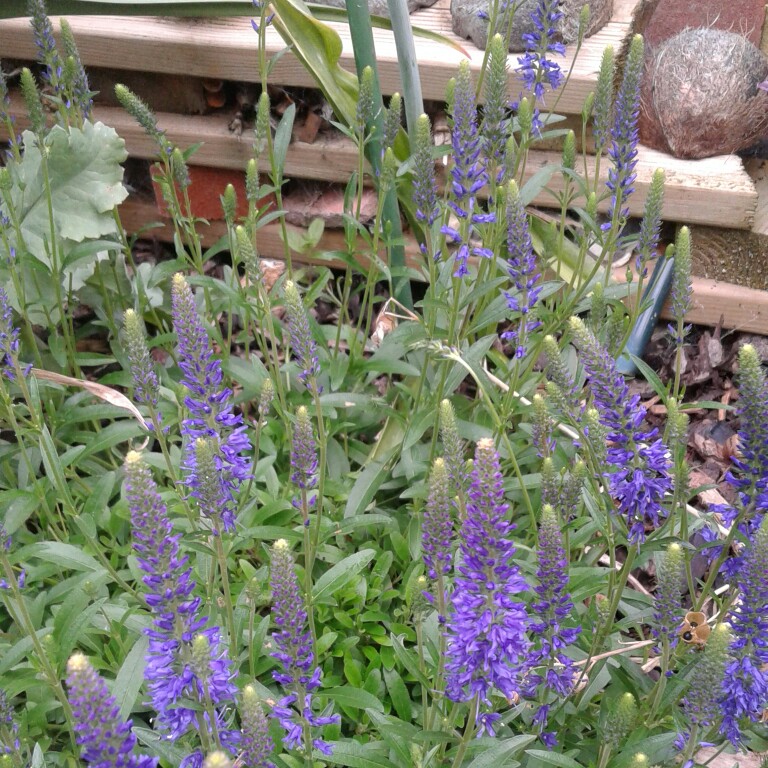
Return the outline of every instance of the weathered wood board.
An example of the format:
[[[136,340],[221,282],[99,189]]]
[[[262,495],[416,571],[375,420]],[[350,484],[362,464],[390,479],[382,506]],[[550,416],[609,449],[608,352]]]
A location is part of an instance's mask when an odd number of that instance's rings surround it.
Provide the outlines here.
[[[256,82],[260,80],[256,52],[257,38],[248,18],[195,19],[135,17],[71,16],[69,20],[85,65],[182,74],[237,81]],[[448,80],[453,77],[462,58],[468,57],[474,72],[480,71],[484,52],[452,34],[449,8],[450,0],[438,0],[435,6],[413,13],[412,24],[440,33],[461,44],[465,53],[439,42],[417,37],[416,44],[424,99],[443,100]],[[632,11],[639,0],[615,0],[614,18],[600,32],[585,41],[574,64],[575,46],[570,46],[560,64],[566,72],[574,65],[568,81],[558,95],[557,111],[567,114],[580,114],[586,96],[594,89],[603,49],[610,44],[618,51],[628,29]],[[0,53],[7,58],[35,59],[35,49],[28,21],[24,19],[0,20]],[[392,33],[385,30],[373,29],[382,91],[390,93],[401,89],[397,55]],[[270,82],[288,86],[317,86],[297,58],[289,54],[281,57],[270,77]],[[354,73],[353,51],[347,24],[329,23],[339,34],[343,44],[341,65]],[[267,33],[267,55],[271,56],[286,47],[276,30],[270,28]],[[521,90],[521,81],[514,75],[510,80],[510,96],[516,99]],[[510,71],[517,67],[517,56],[510,53]]]
[[[758,200],[754,185],[737,156],[724,156],[695,161],[679,160],[641,146],[637,169],[636,191],[630,198],[630,213],[641,216],[653,172],[660,166],[666,171],[664,218],[670,221],[743,229],[751,227]],[[160,112],[157,122],[173,141],[183,148],[202,141],[193,162],[200,165],[243,170],[252,155],[251,142],[247,134],[239,136],[229,132],[227,116],[183,116]],[[311,144],[293,142],[289,147],[285,170],[287,178],[300,178],[346,183],[357,167],[357,153],[352,142],[341,136],[321,138]],[[136,157],[153,159],[156,155],[156,146],[136,123],[121,109],[102,107],[95,110],[95,118],[115,128],[126,141],[129,152]],[[560,154],[555,152],[531,151],[526,164],[525,174],[527,180],[545,167],[560,164]],[[555,172],[547,183],[547,187],[535,196],[533,204],[548,207],[560,207],[553,194],[561,191],[563,182],[560,174]],[[12,111],[19,127],[25,127],[25,117],[21,98],[12,101]],[[600,176],[606,177],[608,161],[603,159]],[[601,206],[604,211],[608,204],[607,198]]]

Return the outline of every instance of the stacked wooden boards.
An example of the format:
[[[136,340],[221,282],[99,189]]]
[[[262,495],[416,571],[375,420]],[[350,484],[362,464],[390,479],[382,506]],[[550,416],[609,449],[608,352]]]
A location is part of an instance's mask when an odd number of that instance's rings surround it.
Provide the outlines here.
[[[69,19],[86,65],[249,82],[258,82],[256,38],[247,17],[208,20],[134,17],[73,17]],[[631,213],[640,216],[652,173],[658,166],[666,170],[667,186],[664,215],[667,220],[745,230],[752,227],[758,202],[756,187],[737,156],[726,156],[686,162],[641,147],[635,193],[630,201]],[[228,128],[228,117],[221,115],[191,116],[159,112],[159,125],[182,147],[202,142],[193,162],[219,168],[242,169],[251,155],[250,140],[233,135]],[[463,47],[463,52],[432,40],[418,38],[417,51],[424,94],[427,99],[442,100],[448,80],[455,74],[459,61],[466,56],[477,73],[484,55],[467,41],[459,41],[451,31],[448,0],[441,0],[432,7],[413,14],[413,24],[448,36]],[[558,113],[578,115],[588,93],[594,89],[602,50],[607,44],[618,48],[628,33],[632,11],[638,0],[616,0],[613,20],[585,43],[575,60],[571,48],[562,63],[566,71],[573,66],[567,83],[557,98]],[[339,137],[321,139],[312,144],[292,142],[287,159],[286,176],[345,183],[356,166],[356,155],[350,143]],[[114,126],[125,139],[131,155],[151,159],[156,149],[137,126],[119,109],[103,107],[96,110],[96,118]],[[727,325],[768,331],[768,307],[756,302],[756,296],[729,298],[724,303]],[[5,58],[32,59],[36,53],[27,20],[0,20],[0,51]],[[386,94],[400,89],[397,55],[391,33],[375,29],[374,35],[382,89]],[[270,77],[272,83],[290,86],[315,86],[301,64],[290,53],[281,57]],[[533,151],[526,168],[528,176],[559,160],[558,153]],[[355,70],[348,30],[342,23],[332,23],[343,43],[342,66]],[[283,40],[270,28],[267,39],[268,56],[284,49]],[[125,219],[138,226],[150,210],[136,206]],[[545,190],[533,202],[543,206],[555,204],[553,195]],[[510,81],[510,97],[517,97],[521,85],[513,72]],[[19,125],[23,125],[23,111],[18,103],[13,104]],[[698,321],[718,322],[708,309]],[[557,192],[558,174],[551,179],[550,190]],[[510,71],[517,64],[515,54],[510,55]],[[275,257],[283,248],[276,240]]]

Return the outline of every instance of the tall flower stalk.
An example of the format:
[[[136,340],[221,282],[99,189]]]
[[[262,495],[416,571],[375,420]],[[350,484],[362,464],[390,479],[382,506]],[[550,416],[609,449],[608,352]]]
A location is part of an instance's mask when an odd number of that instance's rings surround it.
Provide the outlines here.
[[[638,126],[640,103],[640,87],[644,56],[643,36],[635,35],[631,43],[625,66],[623,79],[616,98],[613,127],[610,134],[611,143],[608,153],[611,163],[608,177],[607,186],[611,193],[609,212],[610,224],[606,225],[617,238],[629,213],[627,202],[634,188],[638,152],[637,148],[639,139]]]
[[[471,244],[476,225],[495,222],[495,214],[483,212],[477,200],[478,194],[489,181],[486,162],[483,156],[481,139],[478,128],[477,111],[471,73],[468,63],[463,60],[460,64],[453,93],[451,142],[453,155],[453,165],[450,172],[450,194],[447,204],[458,220],[458,227],[446,223],[441,230],[454,245],[459,246],[454,256],[455,264],[454,277],[462,278],[469,274],[467,265],[470,255],[493,258],[491,249]]]
[[[526,355],[528,335],[542,324],[531,315],[542,288],[537,286],[540,276],[528,226],[528,219],[515,180],[510,180],[507,189],[507,208],[506,213],[507,231],[508,273],[516,291],[504,293],[508,309],[519,316],[516,321],[516,329],[504,332],[503,337],[515,344],[514,356],[518,360]],[[517,381],[513,381],[509,389],[514,389]]]
[[[211,521],[214,532],[234,531],[236,507],[235,493],[240,483],[250,475],[250,463],[244,454],[250,446],[241,415],[233,412],[231,389],[224,386],[221,362],[214,356],[208,336],[196,308],[193,294],[182,274],[173,276],[171,293],[173,322],[178,341],[178,362],[183,374],[182,383],[187,391],[184,403],[189,415],[183,420],[181,431],[185,439],[183,466],[185,473],[184,481],[192,489],[191,495],[198,500],[203,515]],[[198,439],[210,441],[219,487],[216,497],[218,503],[214,508],[201,491],[201,477],[198,465]]]
[[[526,684],[531,695],[535,695],[537,687],[541,686],[540,705],[534,717],[534,723],[541,728],[543,741],[552,747],[555,734],[545,732],[550,703],[544,700],[548,692],[561,698],[569,695],[573,689],[577,675],[573,660],[564,653],[565,649],[574,643],[580,632],[580,627],[567,627],[563,624],[571,617],[574,607],[568,589],[568,561],[562,542],[561,524],[556,512],[550,505],[544,505],[539,531],[537,579],[539,583],[534,589],[537,597],[531,607],[533,615],[530,630],[534,638],[534,643],[528,662],[533,671],[528,674]]]
[[[494,733],[493,723],[500,715],[491,711],[480,712],[478,707],[491,708],[490,695],[494,690],[511,701],[518,697],[529,645],[526,633],[528,618],[524,603],[515,597],[529,588],[514,562],[515,548],[510,535],[515,526],[507,520],[508,505],[504,501],[502,476],[498,456],[492,440],[483,438],[477,445],[465,516],[460,533],[460,559],[449,603],[446,627],[447,647],[446,652],[447,696],[454,701],[472,701],[480,732]]]
[[[273,672],[274,679],[283,687],[285,694],[274,706],[272,713],[285,731],[283,742],[288,749],[303,749],[307,764],[311,766],[311,757],[313,748],[325,755],[331,755],[332,747],[313,732],[314,728],[340,722],[339,715],[318,716],[312,710],[312,692],[320,687],[322,671],[315,661],[312,637],[308,629],[308,619],[304,601],[301,596],[289,545],[283,538],[273,544],[271,560],[270,581],[272,592],[272,621],[276,629],[272,637],[275,650],[271,655],[279,662],[280,670]]]
[[[668,513],[662,503],[664,497],[672,488],[669,452],[656,429],[646,430],[642,427],[647,410],[640,404],[640,395],[630,395],[628,386],[623,377],[617,370],[614,359],[579,318],[572,318],[570,325],[574,343],[579,352],[599,416],[600,422],[608,431],[607,469],[604,473],[610,496],[625,524],[629,541],[638,544],[645,540],[647,528],[656,529]]]
[[[155,768],[158,759],[135,753],[137,740],[131,729],[130,723],[120,719],[118,706],[114,697],[110,695],[106,683],[96,672],[86,657],[80,653],[76,653],[68,659],[66,682],[75,725],[75,730],[83,761],[93,768]]]
[[[532,129],[534,134],[539,135],[542,126],[536,105],[544,101],[546,85],[553,91],[558,89],[564,80],[564,75],[559,65],[550,58],[551,54],[565,56],[565,45],[557,40],[557,22],[564,16],[560,9],[561,0],[539,0],[533,10],[530,17],[533,30],[523,35],[523,40],[526,45],[525,55],[519,57],[517,71],[523,80],[525,89],[534,96],[534,115]]]
[[[723,696],[721,704],[723,712],[722,731],[736,748],[742,745],[741,722],[748,720],[756,722],[768,706],[768,518],[764,518],[760,528],[755,532],[744,556],[737,578],[739,598],[738,604],[731,609],[728,619],[733,635],[733,641],[730,648],[732,658],[727,664],[723,684]]]
[[[201,599],[194,595],[196,586],[188,559],[180,550],[180,534],[174,534],[168,514],[149,471],[143,464],[139,453],[132,451],[127,455],[125,465],[125,494],[131,514],[135,549],[146,592],[146,601],[152,612],[152,625],[145,631],[150,641],[146,659],[145,675],[152,704],[157,714],[157,725],[171,738],[177,739],[190,732],[199,733],[203,750],[190,755],[185,765],[196,768],[202,764],[202,754],[213,746],[235,749],[240,734],[228,728],[225,719],[226,710],[233,706],[236,694],[230,662],[220,640],[219,627],[206,627],[207,619],[200,613]]]
[[[429,490],[422,523],[422,554],[428,577],[434,581],[436,586],[435,593],[439,616],[445,616],[445,580],[451,569],[451,546],[453,534],[452,505],[450,490],[450,480],[446,462],[441,458],[437,458],[434,462],[429,481]]]

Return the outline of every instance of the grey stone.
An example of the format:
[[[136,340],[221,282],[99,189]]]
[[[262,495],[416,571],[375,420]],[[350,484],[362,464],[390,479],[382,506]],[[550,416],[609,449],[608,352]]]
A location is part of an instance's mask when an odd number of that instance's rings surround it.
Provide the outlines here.
[[[574,42],[578,35],[579,15],[584,5],[590,5],[590,19],[586,34],[591,35],[597,32],[610,20],[613,9],[613,0],[564,0],[560,7],[563,16],[558,23],[558,40],[567,44]],[[493,0],[451,0],[451,10],[453,29],[457,35],[470,39],[481,49],[485,49],[488,38],[488,18],[481,18],[481,13],[487,16]],[[530,18],[540,0],[508,0],[514,3],[514,12],[511,23],[509,50],[519,52],[525,50],[523,35],[533,30]]]
[[[389,13],[387,0],[368,0],[369,12],[373,15],[389,18]],[[421,8],[432,6],[437,0],[408,0],[409,14]],[[344,9],[346,7],[345,0],[315,0],[319,4],[331,7]]]

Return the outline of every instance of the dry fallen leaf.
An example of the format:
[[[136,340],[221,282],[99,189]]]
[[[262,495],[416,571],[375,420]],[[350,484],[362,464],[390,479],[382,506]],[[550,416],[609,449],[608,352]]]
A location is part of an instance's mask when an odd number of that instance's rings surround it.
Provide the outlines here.
[[[145,430],[150,430],[149,426],[137,408],[130,399],[115,389],[91,381],[78,379],[42,369],[32,367],[31,372],[36,378],[54,383],[82,388],[104,401],[119,408],[130,411]]]

